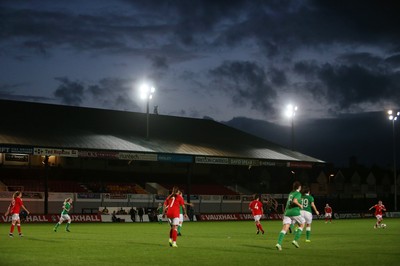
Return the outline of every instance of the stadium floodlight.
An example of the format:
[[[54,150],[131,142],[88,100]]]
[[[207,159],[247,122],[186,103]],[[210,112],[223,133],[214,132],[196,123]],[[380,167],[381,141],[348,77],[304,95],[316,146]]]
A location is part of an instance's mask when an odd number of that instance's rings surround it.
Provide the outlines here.
[[[395,112],[392,110],[388,110],[388,117],[392,122],[393,142],[393,163],[394,183],[394,210],[397,211],[397,182],[396,163],[396,151],[395,132],[395,122],[400,115],[400,112]]]
[[[298,107],[294,105],[290,104],[288,105],[287,105],[285,113],[286,116],[291,119],[291,134],[292,150],[294,150],[294,141],[295,143],[294,136],[294,118],[298,109]]]
[[[149,85],[145,83],[140,86],[140,97],[141,99],[146,101],[146,138],[148,141],[149,137],[149,103],[152,98],[153,98],[153,94],[155,93],[155,89],[153,86],[149,86]]]

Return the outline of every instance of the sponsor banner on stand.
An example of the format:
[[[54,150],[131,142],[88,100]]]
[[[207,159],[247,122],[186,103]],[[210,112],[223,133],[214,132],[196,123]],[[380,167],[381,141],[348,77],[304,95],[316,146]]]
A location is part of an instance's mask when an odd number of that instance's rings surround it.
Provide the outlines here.
[[[35,147],[33,153],[34,155],[47,156],[51,156],[70,157],[78,157],[78,150],[63,149],[49,148]]]
[[[79,201],[93,202],[97,202],[101,201],[101,193],[92,193],[86,192],[84,193],[76,193],[76,200]]]
[[[118,155],[118,159],[123,160],[134,160],[141,161],[157,161],[157,154],[139,153],[134,153],[120,152]]]
[[[33,152],[33,148],[31,147],[22,147],[4,146],[0,146],[0,153],[15,153],[32,154]]]
[[[395,218],[399,218],[400,216],[400,212],[387,212],[385,213],[386,217]]]
[[[217,157],[197,156],[195,158],[195,163],[202,164],[215,164],[234,165],[255,166],[260,166],[261,164],[260,160],[251,159],[237,158]]]
[[[68,193],[56,192],[58,193],[53,192],[49,192],[48,197],[48,201],[57,201],[62,202],[66,199],[69,198],[73,199],[73,193]]]
[[[79,151],[79,157],[87,158],[85,157],[92,158],[111,159],[118,159],[118,152],[108,151]]]
[[[29,223],[48,222],[53,223],[58,222],[60,218],[59,214],[37,215],[33,214],[35,215],[28,215],[23,223]],[[70,214],[70,215],[72,222],[102,222],[101,217],[101,215],[93,214]],[[2,215],[1,217],[0,215],[0,222],[4,223],[8,223],[11,222],[12,217],[10,216],[5,217],[7,216]]]
[[[253,214],[228,213],[230,214],[204,214],[198,215],[200,221],[237,221],[254,220]],[[266,219],[265,214],[262,219],[275,220],[279,220],[283,219],[281,214],[272,214],[267,218]]]

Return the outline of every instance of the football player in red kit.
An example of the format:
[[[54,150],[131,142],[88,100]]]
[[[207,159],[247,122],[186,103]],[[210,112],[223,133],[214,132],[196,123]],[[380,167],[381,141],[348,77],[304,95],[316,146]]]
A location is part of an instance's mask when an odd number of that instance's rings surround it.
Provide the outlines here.
[[[254,196],[254,200],[249,204],[249,208],[252,212],[257,230],[256,233],[259,234],[260,230],[264,235],[264,231],[260,222],[261,217],[262,219],[263,213],[263,205],[261,201],[260,200],[260,195],[256,194]]]
[[[382,201],[378,201],[378,204],[376,204],[369,209],[370,210],[375,209],[375,213],[374,214],[377,220],[376,224],[374,226],[375,230],[376,228],[380,228],[383,220],[383,211],[386,211],[385,207],[382,203]]]
[[[180,191],[178,187],[173,187],[172,193],[168,196],[164,203],[163,217],[166,213],[168,219],[171,226],[169,243],[171,247],[178,247],[176,243],[178,232],[177,233],[177,228],[179,224],[180,210],[181,205],[184,213],[184,217],[188,218],[187,217],[186,209],[183,197],[180,195]]]
[[[328,220],[330,221],[328,222],[332,222],[332,208],[328,205],[330,204],[326,204],[325,209],[324,207],[325,215],[325,224],[326,222],[327,224]]]
[[[21,208],[27,212],[28,215],[30,213],[29,212],[25,207],[21,198],[22,196],[22,192],[18,191],[16,191],[13,195],[12,201],[11,202],[5,214],[6,217],[8,214],[12,215],[12,222],[9,235],[12,239],[15,226],[16,224],[19,234],[20,237],[24,237],[23,236],[21,229],[21,224],[19,215]]]

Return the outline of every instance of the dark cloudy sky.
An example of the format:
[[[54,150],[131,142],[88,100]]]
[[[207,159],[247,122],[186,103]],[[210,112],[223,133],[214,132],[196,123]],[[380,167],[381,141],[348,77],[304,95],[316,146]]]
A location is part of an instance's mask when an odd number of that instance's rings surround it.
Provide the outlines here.
[[[14,1],[0,0],[0,98],[140,112],[145,112],[145,104],[138,97],[138,86],[143,82],[153,83],[157,91],[150,105],[158,105],[159,114],[201,118],[208,117],[254,133],[283,145],[290,146],[290,121],[282,115],[285,108],[290,102],[299,106],[295,119],[296,146],[303,153],[340,164],[347,162],[349,156],[357,156],[360,162],[391,164],[391,124],[384,115],[387,109],[400,107],[400,9],[395,1],[361,0],[334,1],[280,0],[271,1],[251,0],[200,1],[190,0],[67,0]],[[373,151],[365,148],[372,143],[378,143]]]

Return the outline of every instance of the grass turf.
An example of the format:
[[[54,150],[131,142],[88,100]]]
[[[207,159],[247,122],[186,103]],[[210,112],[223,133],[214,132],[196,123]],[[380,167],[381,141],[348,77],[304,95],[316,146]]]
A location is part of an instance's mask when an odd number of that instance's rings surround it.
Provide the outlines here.
[[[326,224],[322,221],[314,221],[311,236],[311,243],[305,243],[305,232],[299,241],[299,250],[290,244],[294,237],[291,233],[284,238],[282,251],[276,251],[275,246],[281,227],[281,221],[261,221],[266,234],[255,235],[256,228],[253,222],[185,222],[182,231],[183,236],[178,238],[178,248],[172,248],[168,246],[169,226],[165,223],[128,223],[124,224],[106,223],[71,223],[71,233],[65,232],[65,224],[61,225],[56,233],[52,231],[54,224],[23,224],[22,227],[25,238],[19,238],[16,230],[14,239],[8,237],[9,224],[0,223],[0,265],[56,265],[66,263],[73,266],[82,265],[284,265],[298,263],[310,265],[397,265],[400,260],[400,219],[385,219],[387,229],[372,229],[376,219],[335,220],[332,224]]]

